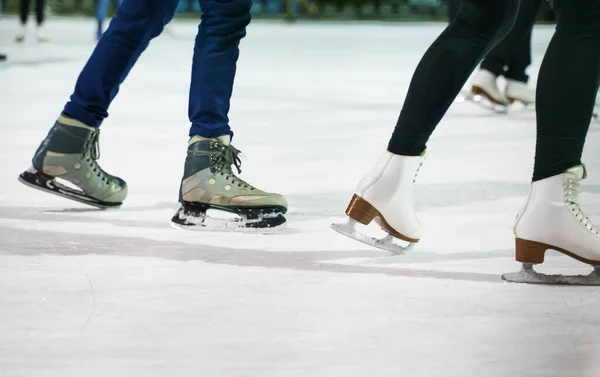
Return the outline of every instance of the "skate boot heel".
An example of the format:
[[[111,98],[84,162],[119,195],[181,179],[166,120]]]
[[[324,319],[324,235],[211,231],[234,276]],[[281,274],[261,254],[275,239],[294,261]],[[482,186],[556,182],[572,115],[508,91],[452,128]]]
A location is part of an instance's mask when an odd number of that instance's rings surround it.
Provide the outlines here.
[[[529,264],[540,264],[544,262],[545,252],[549,247],[545,244],[533,241],[516,238],[515,243],[516,257],[516,261]]]
[[[352,198],[347,208],[345,213],[352,219],[364,225],[369,225],[373,219],[379,215],[378,211],[370,204],[362,198],[355,194]]]

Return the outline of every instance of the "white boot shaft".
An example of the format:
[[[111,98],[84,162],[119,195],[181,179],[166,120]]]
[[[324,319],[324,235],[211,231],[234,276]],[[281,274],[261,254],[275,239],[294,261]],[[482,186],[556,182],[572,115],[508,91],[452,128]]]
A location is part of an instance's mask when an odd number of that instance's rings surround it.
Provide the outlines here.
[[[517,260],[527,263],[543,263],[543,254],[547,248],[558,250],[583,262],[595,265],[600,265],[600,240],[599,229],[584,214],[578,205],[578,194],[580,182],[585,176],[585,169],[583,164],[569,169],[564,173],[532,183],[529,197],[525,207],[518,216],[514,229],[517,240]]]
[[[27,26],[22,24],[19,26],[19,30],[15,39],[16,43],[20,43],[24,42],[27,36]]]
[[[356,203],[357,197],[367,202],[363,207],[373,207],[363,211],[362,218],[354,218],[363,224],[369,223],[373,216],[378,217],[380,225],[389,233],[399,238],[412,242],[416,242],[420,239],[421,225],[414,212],[413,199],[414,186],[418,172],[424,160],[423,156],[406,156],[396,155],[386,151],[371,170],[359,183],[355,191],[355,198],[354,203]],[[351,210],[352,202],[347,212],[352,218]]]
[[[494,74],[489,71],[482,69],[480,69],[475,75],[472,82],[472,93],[486,96],[489,100],[495,103],[503,105],[508,105],[509,102],[502,92],[498,89],[497,82],[497,78]]]
[[[49,42],[52,40],[51,39],[45,32],[44,26],[42,25],[38,25],[37,30],[37,41],[43,43]]]
[[[514,102],[516,101],[521,102],[527,105],[535,103],[535,92],[529,88],[527,84],[523,82],[508,79],[506,89],[506,96],[509,101]]]

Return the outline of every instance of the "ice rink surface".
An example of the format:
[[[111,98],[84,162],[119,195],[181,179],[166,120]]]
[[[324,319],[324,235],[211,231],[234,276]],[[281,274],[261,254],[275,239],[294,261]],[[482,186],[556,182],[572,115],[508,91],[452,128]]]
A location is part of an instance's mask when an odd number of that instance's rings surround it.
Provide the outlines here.
[[[344,220],[344,210],[356,184],[387,145],[416,64],[427,47],[443,28],[442,24],[313,23],[253,22],[244,40],[230,117],[235,133],[234,144],[245,153],[242,177],[261,188],[286,194],[290,205],[288,230],[278,235],[258,235],[177,231],[168,222],[175,211],[187,140],[187,100],[195,22],[175,21],[168,32],[153,42],[124,84],[102,129],[100,162],[106,170],[127,179],[131,194],[121,210],[99,211],[19,185],[17,175],[29,166],[31,157],[70,95],[76,78],[94,45],[92,19],[50,19],[47,25],[55,43],[14,45],[17,20],[7,17],[0,21],[0,52],[8,52],[10,61],[0,72],[0,376],[57,376],[347,377],[382,376],[439,377],[596,377],[600,375],[600,297],[598,288],[531,286],[502,283],[499,274],[518,270],[513,254],[512,223],[528,192],[534,152],[535,112],[518,108],[506,115],[496,115],[469,103],[454,103],[429,143],[429,154],[418,180],[416,198],[418,213],[425,228],[423,238],[412,255],[392,256],[343,237],[329,229],[329,223]],[[583,183],[582,208],[597,222],[600,211],[600,144],[598,123],[591,126],[584,155],[590,177]],[[534,32],[532,78],[534,82],[553,27],[537,26]],[[541,271],[586,274],[590,268],[552,253]]]

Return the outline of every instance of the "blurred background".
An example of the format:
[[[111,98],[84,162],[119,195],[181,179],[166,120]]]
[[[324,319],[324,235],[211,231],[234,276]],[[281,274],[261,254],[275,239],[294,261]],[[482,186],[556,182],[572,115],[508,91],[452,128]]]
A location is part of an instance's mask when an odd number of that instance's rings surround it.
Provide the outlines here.
[[[415,21],[447,20],[452,0],[255,0],[252,11],[255,18],[265,18],[282,19],[293,21],[298,19],[345,20]],[[95,16],[97,1],[107,2],[104,0],[47,0],[45,6],[46,15],[79,15]],[[198,1],[194,0],[181,0],[178,9],[178,17],[197,17],[200,12]],[[20,0],[0,0],[0,9],[5,14],[18,14]],[[543,4],[537,19],[542,22],[553,22],[553,15],[547,4]],[[109,16],[114,13],[116,1],[110,1]]]

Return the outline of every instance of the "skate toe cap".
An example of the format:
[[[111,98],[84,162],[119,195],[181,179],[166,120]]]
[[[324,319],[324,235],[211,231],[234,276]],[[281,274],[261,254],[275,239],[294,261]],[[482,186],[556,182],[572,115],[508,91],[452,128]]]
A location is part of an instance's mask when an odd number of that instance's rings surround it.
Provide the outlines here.
[[[103,199],[103,201],[107,202],[116,203],[122,203],[126,198],[128,194],[128,187],[126,183],[121,179],[118,179],[119,183],[117,187],[119,187],[120,185],[120,189],[117,188],[117,190],[113,192]]]

